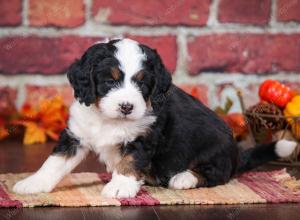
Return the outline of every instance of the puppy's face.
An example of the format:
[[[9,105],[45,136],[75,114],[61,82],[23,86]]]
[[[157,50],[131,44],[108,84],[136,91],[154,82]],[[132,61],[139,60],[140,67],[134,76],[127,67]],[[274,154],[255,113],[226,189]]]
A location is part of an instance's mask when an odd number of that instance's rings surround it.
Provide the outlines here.
[[[98,104],[99,107],[103,114],[111,118],[116,118],[139,119],[143,117],[147,110],[147,101],[154,84],[154,76],[148,72],[144,65],[147,58],[141,47],[134,41],[126,39],[124,39],[113,44],[115,48],[113,57],[106,59],[111,61],[108,63],[102,61],[97,70],[96,68],[96,75],[98,75],[97,86],[97,90],[100,98]]]
[[[75,96],[81,103],[85,103],[86,105],[95,104],[103,115],[109,118],[116,119],[124,119],[137,120],[141,118],[150,110],[151,102],[155,101],[153,98],[161,93],[165,93],[171,83],[170,75],[165,69],[158,54],[153,50],[130,39],[124,39],[120,40],[114,40],[107,43],[100,43],[95,45],[88,49],[81,59],[72,65],[68,73],[68,77],[75,92]]]

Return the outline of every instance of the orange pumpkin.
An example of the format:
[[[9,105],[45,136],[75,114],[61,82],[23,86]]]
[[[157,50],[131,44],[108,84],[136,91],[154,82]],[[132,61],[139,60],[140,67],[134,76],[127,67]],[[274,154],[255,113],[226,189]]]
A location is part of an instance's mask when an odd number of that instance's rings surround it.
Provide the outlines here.
[[[300,95],[297,95],[287,104],[284,110],[284,115],[288,117],[287,120],[290,125],[291,125],[293,134],[294,134],[297,139],[300,139]],[[299,117],[298,119],[292,118],[290,117]]]
[[[259,95],[261,99],[270,103],[273,103],[279,107],[284,108],[289,101],[290,101],[293,96],[293,93],[291,89],[287,86],[283,84],[278,81],[274,80],[265,80],[261,85],[259,91]]]

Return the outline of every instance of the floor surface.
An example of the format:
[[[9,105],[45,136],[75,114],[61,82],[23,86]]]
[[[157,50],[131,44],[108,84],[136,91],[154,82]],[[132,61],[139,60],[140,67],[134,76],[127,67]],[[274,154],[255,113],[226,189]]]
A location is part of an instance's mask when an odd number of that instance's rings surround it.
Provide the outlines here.
[[[227,219],[232,220],[239,219],[248,220],[258,219],[277,220],[281,219],[296,220],[300,220],[300,204],[264,204],[256,205],[251,205],[188,205],[166,206],[130,207],[93,207],[71,208],[50,207],[40,208],[25,208],[21,209],[13,208],[0,208],[0,220],[24,219],[28,220],[43,219],[55,220],[56,219],[68,219],[72,220],[91,219],[138,219],[142,220],[153,219],[163,220],[164,219],[178,220],[185,219],[207,219],[212,220],[219,219],[223,220]],[[0,141],[0,173],[6,173],[33,172],[37,170],[50,153],[56,143],[51,143],[28,146],[23,146],[20,140]],[[100,172],[104,171],[104,167],[99,164],[95,155],[89,155],[86,160],[79,165],[74,172]],[[289,167],[288,169],[291,174],[300,178],[300,167]],[[280,169],[280,166],[268,165],[259,168],[259,170],[265,170]]]

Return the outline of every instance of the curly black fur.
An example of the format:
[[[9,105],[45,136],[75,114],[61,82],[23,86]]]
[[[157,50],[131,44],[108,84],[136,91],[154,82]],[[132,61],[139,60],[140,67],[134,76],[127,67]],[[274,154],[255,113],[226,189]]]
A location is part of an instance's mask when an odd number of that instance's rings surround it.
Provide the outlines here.
[[[118,60],[114,57],[114,53],[116,49],[113,45],[116,41],[112,41],[108,44],[103,43],[97,44],[89,48],[83,55],[80,60],[74,62],[69,69],[67,75],[68,79],[74,90],[74,96],[78,99],[80,103],[83,103],[88,106],[93,103],[95,103],[97,97],[105,95],[108,90],[104,88],[98,86],[100,81],[106,79],[100,73],[105,72],[110,73],[110,67],[118,65]]]

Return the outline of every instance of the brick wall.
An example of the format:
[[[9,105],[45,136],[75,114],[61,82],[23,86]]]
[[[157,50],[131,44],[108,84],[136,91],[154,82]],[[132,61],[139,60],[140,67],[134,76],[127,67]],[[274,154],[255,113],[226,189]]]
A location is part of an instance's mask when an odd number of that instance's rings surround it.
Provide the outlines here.
[[[72,99],[72,93],[66,79],[65,72],[72,61],[77,58],[91,45],[96,41],[111,37],[130,37],[158,49],[166,65],[173,73],[174,82],[188,90],[194,85],[197,92],[207,104],[213,107],[229,96],[235,99],[234,88],[238,87],[243,89],[248,105],[257,101],[257,89],[260,82],[267,78],[279,79],[295,87],[300,86],[300,0],[155,0],[148,1],[138,0],[0,0],[0,94],[0,99],[6,94],[16,98],[17,105],[21,106],[24,101],[35,102],[42,96],[50,97],[56,94],[63,94],[69,104]]]

